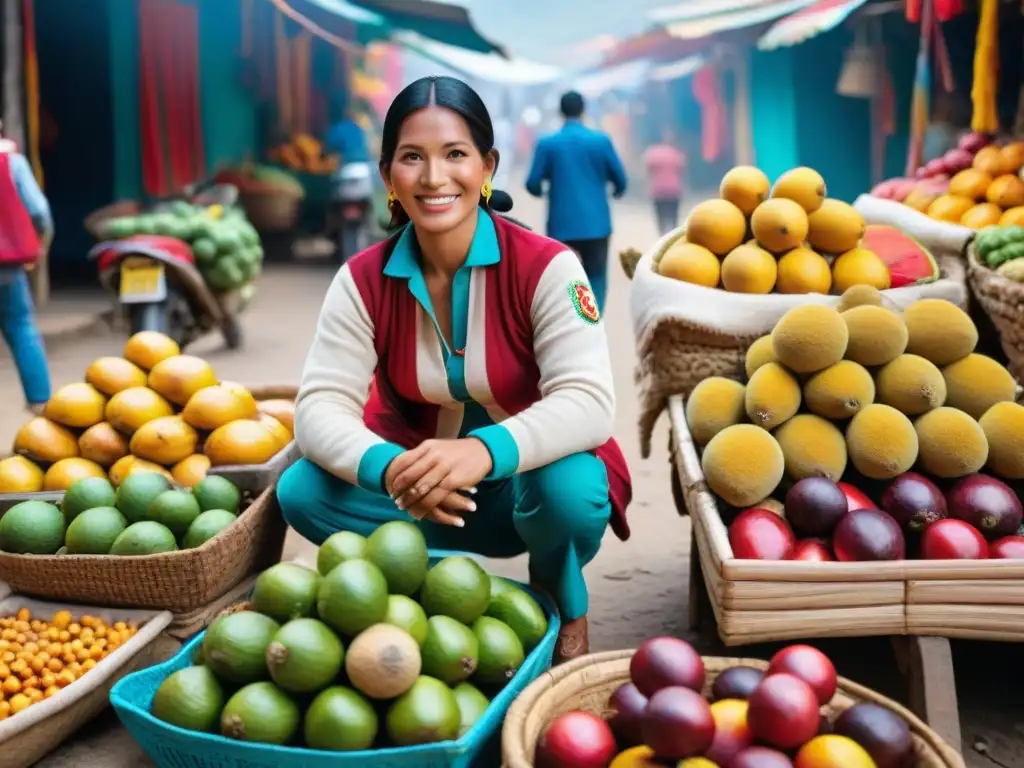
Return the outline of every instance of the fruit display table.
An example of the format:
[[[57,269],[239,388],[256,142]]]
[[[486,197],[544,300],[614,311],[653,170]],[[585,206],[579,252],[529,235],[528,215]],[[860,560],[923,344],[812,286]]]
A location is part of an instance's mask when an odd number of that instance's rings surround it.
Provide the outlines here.
[[[895,576],[890,581],[860,582],[840,582],[841,574],[814,567],[812,563],[782,563],[732,560],[732,564],[745,566],[742,581],[722,576],[722,563],[714,560],[709,518],[718,520],[718,538],[725,534],[713,495],[708,490],[685,416],[683,399],[677,396],[669,399],[674,469],[672,479],[674,496],[679,514],[690,516],[692,525],[690,561],[689,626],[696,631],[704,617],[701,608],[711,606],[720,637],[728,646],[813,637],[850,637],[889,634],[900,670],[908,681],[910,708],[950,745],[960,746],[961,738],[952,655],[948,639],[942,637],[905,635],[904,581]],[[880,600],[889,599],[889,606],[868,603],[860,609],[854,604],[873,589]],[[846,608],[810,608],[816,605],[835,605],[843,601],[844,591],[850,598]],[[731,634],[722,631],[722,619],[741,631]],[[883,579],[886,563],[871,563],[878,568],[877,579]],[[761,629],[742,632],[747,620]],[[831,568],[843,568],[843,563],[825,563]],[[800,609],[787,609],[787,593],[789,604]]]

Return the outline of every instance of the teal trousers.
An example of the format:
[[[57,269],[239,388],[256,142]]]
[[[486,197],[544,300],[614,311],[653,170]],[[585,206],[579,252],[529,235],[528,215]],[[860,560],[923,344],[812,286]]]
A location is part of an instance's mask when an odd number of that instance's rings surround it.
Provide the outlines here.
[[[418,522],[431,549],[466,551],[493,558],[504,558],[529,553],[531,579],[554,597],[564,620],[574,620],[588,612],[588,593],[582,570],[597,554],[611,513],[606,469],[602,461],[590,453],[579,453],[505,480],[481,483],[476,494],[477,510],[466,514],[464,529],[423,521]],[[287,523],[305,538],[318,545],[336,531],[347,530],[367,536],[381,524],[395,520],[414,521],[406,512],[399,510],[389,496],[369,491],[341,480],[304,458],[285,471],[278,483],[278,500]]]

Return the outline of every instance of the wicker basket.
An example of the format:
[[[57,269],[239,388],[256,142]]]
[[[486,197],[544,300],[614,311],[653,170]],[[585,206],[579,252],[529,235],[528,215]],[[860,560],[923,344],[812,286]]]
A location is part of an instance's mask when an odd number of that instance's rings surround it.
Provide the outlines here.
[[[1008,359],[1008,368],[1017,381],[1024,381],[1024,283],[1013,281],[980,264],[972,244],[968,249],[968,280],[972,292],[997,330],[1002,348]]]
[[[250,574],[263,569],[280,560],[287,528],[277,504],[275,485],[263,491],[233,524],[199,548],[147,556],[19,555],[0,552],[0,579],[7,581],[16,592],[63,601],[110,606],[165,609],[175,613],[188,613],[207,605],[223,595]]]
[[[295,228],[301,214],[302,196],[289,190],[257,190],[242,191],[239,195],[239,202],[251,224],[261,233],[271,233],[286,232]]]
[[[502,734],[502,768],[533,768],[536,745],[547,724],[556,717],[569,711],[580,710],[600,715],[606,712],[609,697],[621,685],[629,681],[629,665],[633,650],[608,652],[582,657],[552,669],[542,675],[520,694],[507,714]],[[962,758],[918,718],[900,705],[844,678],[840,678],[838,692],[824,709],[830,720],[859,701],[869,701],[891,710],[906,720],[912,730],[916,758],[913,768],[966,768]],[[767,663],[760,660],[732,658],[704,657],[707,674],[704,694],[708,694],[717,676],[725,670],[737,666],[750,666],[765,670]]]

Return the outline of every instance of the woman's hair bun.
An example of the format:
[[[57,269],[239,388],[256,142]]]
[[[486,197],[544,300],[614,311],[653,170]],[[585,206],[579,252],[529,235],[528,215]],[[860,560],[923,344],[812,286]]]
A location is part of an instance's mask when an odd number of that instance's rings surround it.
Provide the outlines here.
[[[513,206],[513,199],[509,194],[501,190],[494,189],[489,202],[489,208],[498,213],[506,213],[512,210]]]

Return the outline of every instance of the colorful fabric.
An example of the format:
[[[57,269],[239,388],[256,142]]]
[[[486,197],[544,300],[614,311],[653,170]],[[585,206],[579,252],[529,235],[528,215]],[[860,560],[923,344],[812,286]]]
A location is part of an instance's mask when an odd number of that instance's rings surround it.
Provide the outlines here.
[[[21,268],[36,261],[41,247],[40,234],[52,232],[52,219],[47,201],[40,191],[30,166],[24,155],[11,151],[2,151],[0,155],[0,269]]]
[[[758,41],[757,45],[760,50],[770,50],[780,47],[796,45],[827,31],[831,30],[843,23],[851,14],[865,4],[868,0],[819,0],[812,5],[789,15],[773,24],[769,29]]]
[[[683,194],[683,176],[686,160],[684,153],[672,145],[666,144],[657,144],[648,148],[643,157],[645,166],[648,172],[649,194],[653,200],[679,200]]]
[[[386,467],[397,455],[429,438],[477,437],[488,447],[494,463],[488,480],[507,479],[581,452],[593,452],[607,467],[613,527],[621,538],[629,537],[625,513],[631,494],[629,475],[623,454],[611,437],[616,406],[605,326],[581,318],[568,288],[587,279],[578,257],[564,245],[482,212],[465,265],[455,274],[452,289],[452,346],[441,336],[420,266],[414,230],[408,225],[399,236],[355,256],[338,272],[326,296],[315,336],[306,362],[296,406],[296,439],[305,456],[344,481],[381,494]]]
[[[548,204],[547,235],[561,241],[607,238],[612,232],[611,212],[608,197],[609,183],[615,197],[621,197],[627,188],[627,178],[620,159],[610,139],[606,134],[587,127],[579,120],[568,120],[560,131],[539,140],[526,184],[527,190],[536,197],[543,197],[547,186]]]

